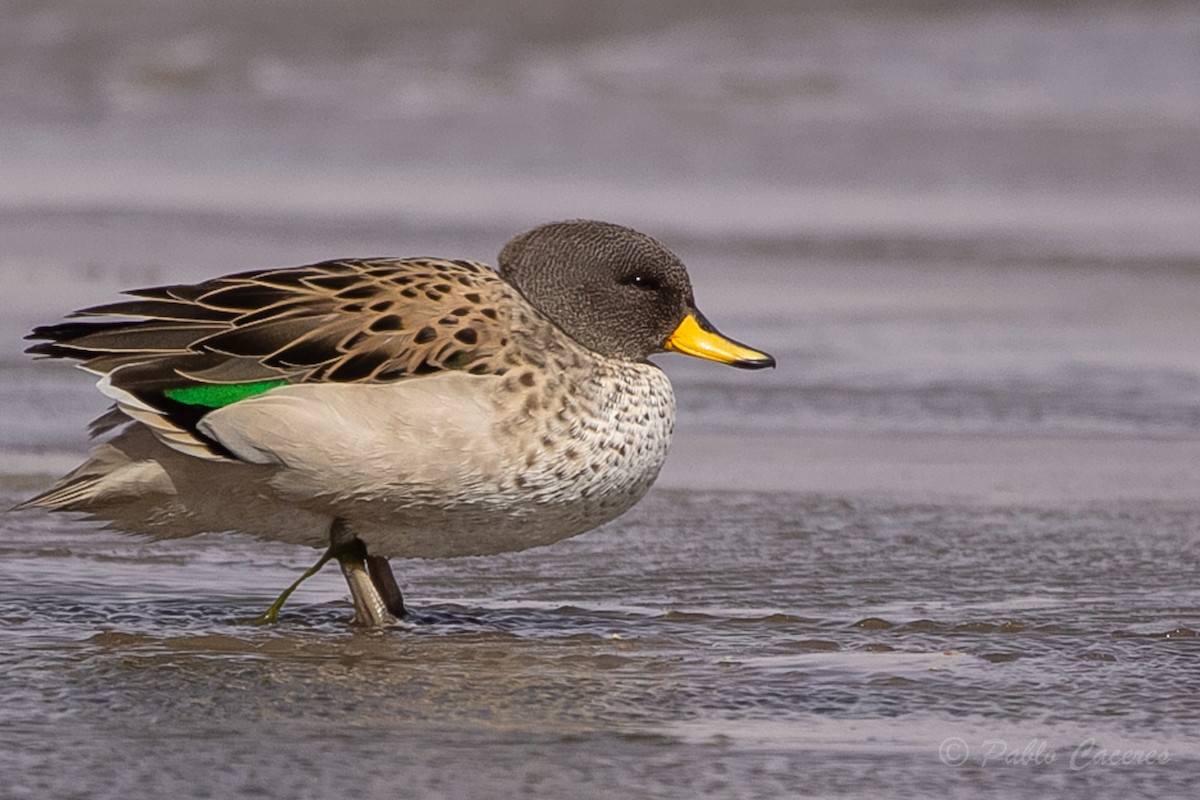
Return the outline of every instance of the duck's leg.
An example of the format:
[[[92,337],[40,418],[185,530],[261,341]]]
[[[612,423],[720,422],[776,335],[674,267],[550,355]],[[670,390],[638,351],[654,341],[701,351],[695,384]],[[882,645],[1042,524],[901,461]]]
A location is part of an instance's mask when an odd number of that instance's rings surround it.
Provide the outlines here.
[[[308,569],[295,581],[282,592],[264,613],[250,620],[255,624],[272,624],[277,622],[280,611],[293,592],[306,580],[319,572],[328,561],[336,557],[335,547],[331,544],[316,563]]]
[[[376,586],[370,568],[371,561],[383,561],[385,575],[391,579],[391,585],[383,590],[389,595],[393,589],[395,597],[399,599],[399,591],[385,559],[369,556],[364,542],[356,537],[345,522],[339,518],[334,520],[330,533],[332,550],[350,589],[355,609],[351,624],[369,627],[383,627],[397,622],[384,595]],[[399,612],[403,614],[402,601]]]
[[[369,575],[373,584],[382,597],[389,611],[397,618],[401,618],[407,615],[402,595],[388,561],[384,556],[367,555],[366,560]]]
[[[284,604],[300,584],[317,573],[331,560],[337,559],[350,588],[356,611],[351,623],[377,627],[392,623],[405,614],[402,597],[386,558],[367,555],[365,544],[353,534],[343,520],[335,518],[330,528],[330,544],[318,561],[282,592],[265,612],[251,621],[258,624],[275,623]]]

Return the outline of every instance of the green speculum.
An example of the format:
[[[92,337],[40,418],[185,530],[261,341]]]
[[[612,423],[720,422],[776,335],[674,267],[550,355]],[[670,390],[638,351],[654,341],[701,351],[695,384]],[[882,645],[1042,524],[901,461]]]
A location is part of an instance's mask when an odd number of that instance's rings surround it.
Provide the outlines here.
[[[288,384],[287,380],[267,380],[257,382],[234,384],[206,384],[167,389],[162,393],[169,399],[182,404],[212,408],[220,408]]]

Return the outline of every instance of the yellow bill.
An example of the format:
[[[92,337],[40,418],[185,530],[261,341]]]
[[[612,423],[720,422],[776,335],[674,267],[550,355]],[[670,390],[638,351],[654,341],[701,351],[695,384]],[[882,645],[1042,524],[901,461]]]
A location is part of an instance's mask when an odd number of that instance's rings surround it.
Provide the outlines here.
[[[747,369],[756,369],[776,366],[775,359],[768,354],[755,350],[722,335],[698,311],[688,314],[666,341],[664,349]]]

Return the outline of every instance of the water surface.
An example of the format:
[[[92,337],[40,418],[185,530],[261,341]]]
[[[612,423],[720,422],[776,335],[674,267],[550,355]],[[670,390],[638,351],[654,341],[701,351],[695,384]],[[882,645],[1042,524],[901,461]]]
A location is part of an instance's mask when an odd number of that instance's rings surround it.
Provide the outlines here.
[[[603,216],[659,235],[688,262],[702,309],[727,333],[776,354],[779,370],[750,374],[671,356],[659,359],[675,382],[681,410],[672,458],[650,497],[613,525],[552,547],[498,557],[395,564],[414,616],[396,631],[353,632],[344,584],[333,570],[305,584],[274,627],[246,625],[317,553],[223,534],[161,544],[34,512],[0,517],[0,773],[4,797],[882,797],[1185,797],[1200,766],[1200,500],[1200,231],[1197,12],[1192,3],[1086,7],[1069,4],[837,3],[685,4],[459,3],[272,4],[91,1],[5,6],[0,54],[0,507],[30,496],[85,455],[84,425],[105,407],[86,374],[19,355],[25,331],[124,289],[343,255],[442,255],[492,260],[507,236],[552,217]]]

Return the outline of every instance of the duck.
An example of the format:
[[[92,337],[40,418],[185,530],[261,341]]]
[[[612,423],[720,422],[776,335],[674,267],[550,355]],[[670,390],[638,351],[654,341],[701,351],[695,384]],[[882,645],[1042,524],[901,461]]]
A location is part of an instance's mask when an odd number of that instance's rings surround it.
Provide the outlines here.
[[[775,367],[774,357],[721,334],[697,308],[688,272],[679,257],[654,238],[625,226],[594,220],[568,220],[542,225],[513,238],[500,251],[496,270],[481,262],[430,257],[334,259],[302,266],[242,272],[204,281],[127,291],[125,299],[76,311],[66,321],[33,329],[28,354],[71,361],[98,378],[97,389],[113,403],[89,428],[97,442],[84,463],[17,508],[80,513],[118,530],[165,539],[222,531],[323,549],[322,555],[255,620],[274,623],[291,592],[331,560],[337,561],[350,590],[355,625],[376,628],[393,625],[408,612],[388,559],[490,555],[546,545],[589,531],[624,514],[648,492],[667,458],[677,412],[671,381],[649,357],[670,351],[745,369]]]

